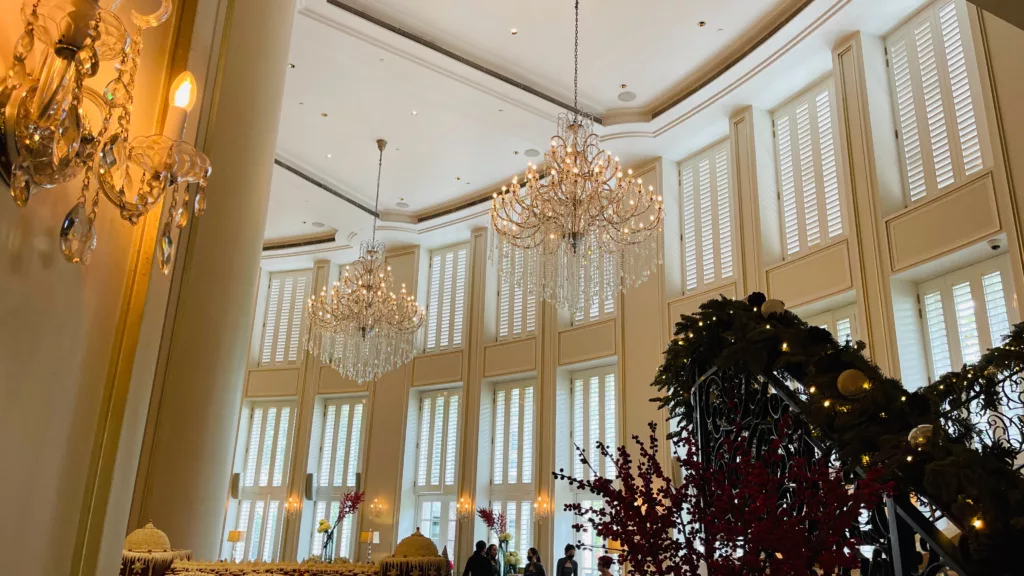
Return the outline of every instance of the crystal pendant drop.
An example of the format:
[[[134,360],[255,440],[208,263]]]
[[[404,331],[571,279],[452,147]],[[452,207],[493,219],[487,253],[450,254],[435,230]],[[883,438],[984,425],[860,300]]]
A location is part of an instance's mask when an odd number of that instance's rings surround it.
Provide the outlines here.
[[[16,165],[12,171],[10,187],[11,194],[16,204],[20,207],[24,207],[28,203],[31,190],[31,179],[27,171],[20,165]]]
[[[161,270],[165,275],[169,273],[172,267],[174,256],[174,242],[171,233],[171,229],[170,222],[166,222],[162,228],[161,234],[158,241],[158,259]]]
[[[68,262],[87,264],[96,245],[97,237],[92,223],[89,218],[87,208],[83,202],[78,202],[66,215],[60,230],[60,244],[63,255]]]
[[[106,85],[103,94],[103,98],[109,107],[120,108],[126,103],[128,94],[128,89],[124,82],[119,78],[115,78]]]
[[[193,214],[197,217],[201,216],[204,212],[206,207],[206,199],[204,190],[202,188],[195,194]]]
[[[184,206],[177,208],[175,214],[175,226],[179,229],[183,229],[187,225],[188,221],[188,215],[187,211]]]

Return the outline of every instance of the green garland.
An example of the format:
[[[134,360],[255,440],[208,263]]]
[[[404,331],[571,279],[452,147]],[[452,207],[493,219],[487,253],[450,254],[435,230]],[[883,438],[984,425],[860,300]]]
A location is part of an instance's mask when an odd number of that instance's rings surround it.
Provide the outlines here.
[[[654,399],[674,417],[687,422],[692,415],[690,394],[696,381],[713,366],[727,374],[767,375],[774,372],[791,378],[798,384],[802,415],[817,433],[832,440],[845,467],[869,463],[881,466],[902,494],[920,494],[947,515],[962,530],[959,546],[962,556],[990,575],[1022,573],[1013,550],[1024,540],[1024,477],[1013,468],[1015,452],[1000,443],[981,443],[983,435],[962,408],[970,400],[981,402],[986,409],[995,410],[1000,404],[1001,390],[1024,370],[1024,323],[1016,325],[1004,345],[991,350],[977,363],[942,377],[935,383],[912,392],[884,374],[863,355],[864,344],[840,345],[827,330],[808,325],[776,301],[770,301],[764,314],[765,296],[755,292],[745,302],[723,298],[706,302],[695,315],[682,315],[653,386],[663,395]],[[908,439],[915,432],[914,446]]]

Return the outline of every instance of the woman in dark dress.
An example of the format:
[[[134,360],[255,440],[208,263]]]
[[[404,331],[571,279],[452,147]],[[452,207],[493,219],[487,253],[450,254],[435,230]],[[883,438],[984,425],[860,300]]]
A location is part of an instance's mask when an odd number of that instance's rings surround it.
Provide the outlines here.
[[[535,548],[532,547],[528,549],[527,556],[527,563],[524,568],[524,576],[546,576],[546,572],[541,562],[539,551]]]

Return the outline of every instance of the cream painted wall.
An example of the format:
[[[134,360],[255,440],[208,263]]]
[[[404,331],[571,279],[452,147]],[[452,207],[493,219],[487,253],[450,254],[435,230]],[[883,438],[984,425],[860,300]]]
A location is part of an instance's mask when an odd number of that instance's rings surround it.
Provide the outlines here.
[[[16,207],[0,183],[0,419],[0,458],[4,471],[0,476],[0,539],[5,573],[30,575],[66,574],[70,572],[96,433],[106,405],[119,319],[123,318],[134,233],[155,223],[147,221],[134,228],[119,218],[115,209],[103,201],[96,221],[98,246],[88,267],[66,264],[59,251],[57,232],[65,214],[77,200],[78,185],[62,186],[35,194],[26,208]],[[163,100],[173,29],[169,25],[147,32],[136,94],[132,128],[134,134],[155,132],[159,110],[152,103]],[[21,0],[0,0],[0,71],[6,72],[13,45],[21,30]],[[125,1],[118,12],[128,20],[131,8],[153,9],[148,3]],[[103,74],[89,83],[101,89],[107,79]]]

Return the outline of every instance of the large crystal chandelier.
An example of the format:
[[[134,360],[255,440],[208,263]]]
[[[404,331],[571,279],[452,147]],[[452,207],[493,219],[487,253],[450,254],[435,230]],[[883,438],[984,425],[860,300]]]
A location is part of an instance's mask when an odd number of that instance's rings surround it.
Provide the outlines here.
[[[164,23],[172,13],[172,0],[163,0],[154,14],[132,13],[133,31],[113,11],[121,0],[112,0],[109,9],[100,8],[98,0],[26,0],[20,15],[25,28],[15,44],[12,63],[0,88],[0,176],[9,183],[11,195],[18,206],[25,206],[33,195],[82,176],[79,198],[61,223],[59,238],[62,254],[68,262],[87,264],[98,240],[94,226],[101,195],[118,208],[121,218],[134,225],[163,201],[164,217],[157,241],[158,263],[165,274],[170,270],[176,248],[174,230],[186,227],[191,203],[193,216],[199,216],[205,208],[205,187],[212,168],[208,158],[182,139],[187,114],[196,100],[196,79],[186,71],[174,83],[163,133],[131,138],[129,132],[144,30]],[[101,92],[84,83],[100,73],[102,62],[114,61],[114,74]],[[188,185],[199,184],[191,198]]]
[[[383,152],[387,143],[380,138],[376,143],[380,153],[372,239],[361,243],[359,258],[351,266],[346,266],[341,280],[334,282],[329,291],[325,287],[318,296],[312,296],[307,304],[308,326],[306,344],[309,352],[318,356],[322,362],[330,364],[344,376],[361,384],[376,380],[412,359],[416,334],[424,320],[424,312],[403,283],[398,294],[394,294],[391,268],[384,259],[385,244],[375,240]]]
[[[645,190],[641,179],[621,170],[618,158],[600,148],[600,138],[593,132],[593,120],[578,108],[579,0],[575,4],[574,109],[559,115],[557,131],[545,156],[546,164],[543,171],[531,163],[522,182],[517,177],[492,198],[491,217],[495,239],[491,251],[503,281],[526,284],[524,288],[576,316],[597,299],[608,299],[622,289],[635,286],[644,281],[661,261],[663,202],[652,186]]]

